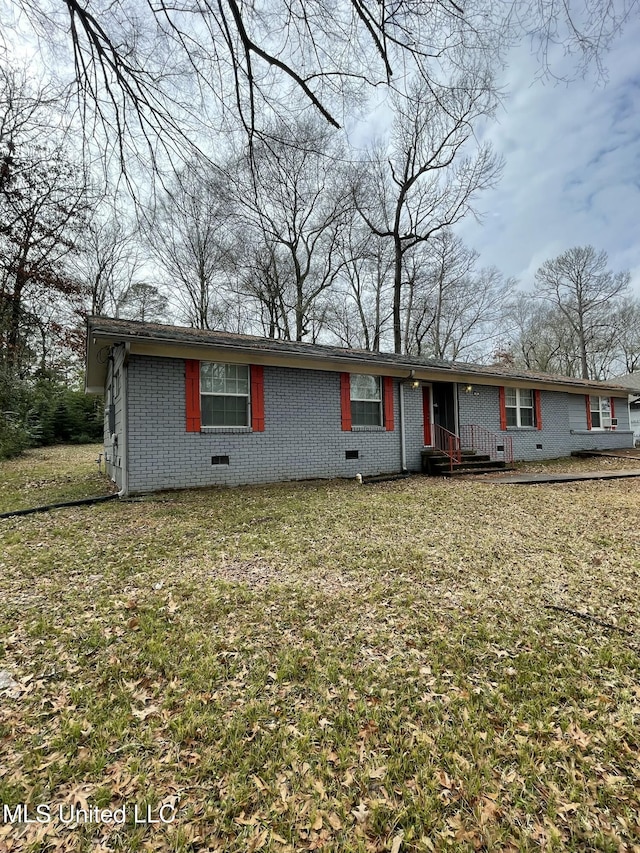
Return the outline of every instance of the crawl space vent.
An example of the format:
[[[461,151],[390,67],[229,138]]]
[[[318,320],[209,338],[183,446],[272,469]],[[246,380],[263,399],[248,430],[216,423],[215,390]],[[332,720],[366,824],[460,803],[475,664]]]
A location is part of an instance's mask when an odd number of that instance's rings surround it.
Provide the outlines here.
[[[229,465],[229,455],[217,455],[211,457],[211,465]]]

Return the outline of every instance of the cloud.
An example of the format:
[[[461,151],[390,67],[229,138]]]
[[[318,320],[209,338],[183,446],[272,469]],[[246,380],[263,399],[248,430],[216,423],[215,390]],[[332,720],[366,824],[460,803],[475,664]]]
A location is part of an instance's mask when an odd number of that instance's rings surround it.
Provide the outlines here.
[[[637,63],[637,46],[640,41],[640,20],[629,27],[608,56],[609,78],[606,85],[596,85],[592,79],[582,79],[566,84],[539,80],[539,66],[526,45],[512,52],[504,83],[509,92],[496,122],[486,126],[482,133],[505,158],[505,169],[499,187],[482,195],[478,205],[484,213],[481,225],[469,219],[457,229],[466,241],[480,252],[482,263],[495,265],[506,274],[518,277],[523,286],[531,286],[535,270],[542,262],[573,246],[591,244],[608,252],[611,269],[632,269],[634,291],[640,296],[640,241],[637,234],[640,215],[640,82]]]

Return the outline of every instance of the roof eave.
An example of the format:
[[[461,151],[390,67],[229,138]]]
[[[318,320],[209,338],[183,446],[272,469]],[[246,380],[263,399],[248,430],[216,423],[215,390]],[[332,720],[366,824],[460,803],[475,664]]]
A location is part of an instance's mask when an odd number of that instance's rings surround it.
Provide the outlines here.
[[[129,343],[131,355],[148,355],[153,357],[207,359],[214,353],[221,359],[230,359],[242,363],[254,363],[266,366],[288,367],[336,372],[354,372],[354,366],[373,374],[415,379],[425,381],[445,381],[492,386],[525,387],[576,394],[609,394],[622,398],[629,392],[621,386],[604,383],[590,384],[568,380],[563,377],[553,378],[485,372],[478,366],[455,364],[438,366],[405,361],[399,356],[396,362],[367,357],[366,351],[345,351],[345,355],[278,351],[254,347],[247,343],[190,341],[170,336],[155,337],[111,330],[89,320],[88,328],[86,393],[99,393],[103,390],[106,376],[106,360],[101,364],[96,354],[105,346]]]

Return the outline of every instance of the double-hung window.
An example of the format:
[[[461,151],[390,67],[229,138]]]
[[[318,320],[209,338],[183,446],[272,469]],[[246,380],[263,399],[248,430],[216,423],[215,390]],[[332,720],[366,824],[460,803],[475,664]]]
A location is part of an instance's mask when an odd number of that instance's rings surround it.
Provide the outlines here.
[[[610,397],[589,396],[590,422],[590,428],[599,430],[602,429],[611,429],[612,425],[612,406]]]
[[[200,366],[200,382],[201,426],[206,427],[248,427],[250,423],[249,418],[249,402],[250,386],[248,365],[208,362],[202,362]]]
[[[364,374],[351,374],[350,379],[351,421],[353,426],[383,426],[382,390],[382,384],[381,377]]]
[[[505,388],[505,399],[506,421],[507,427],[535,427],[535,413],[534,392],[532,389],[510,388]]]

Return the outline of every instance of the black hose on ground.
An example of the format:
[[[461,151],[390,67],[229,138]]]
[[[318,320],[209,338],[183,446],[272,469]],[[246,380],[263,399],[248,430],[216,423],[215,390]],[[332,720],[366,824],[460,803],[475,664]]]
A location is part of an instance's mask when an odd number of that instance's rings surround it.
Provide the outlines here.
[[[23,509],[0,513],[0,519],[27,515],[40,512],[46,512],[54,509],[90,505],[113,500],[119,497],[117,493],[106,495],[86,498],[70,501],[30,508]]]

